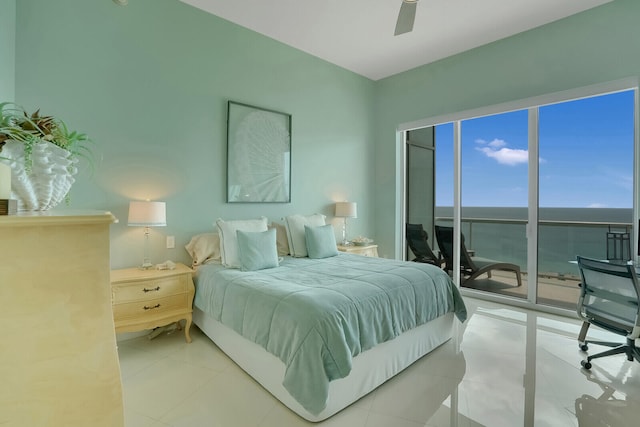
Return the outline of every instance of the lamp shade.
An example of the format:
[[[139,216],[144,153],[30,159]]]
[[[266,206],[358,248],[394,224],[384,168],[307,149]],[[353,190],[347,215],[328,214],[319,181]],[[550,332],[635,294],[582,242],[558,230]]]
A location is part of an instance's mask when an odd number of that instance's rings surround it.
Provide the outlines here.
[[[131,201],[129,205],[128,224],[130,226],[134,226],[157,227],[166,226],[166,206],[165,202],[137,201]]]
[[[336,202],[335,207],[335,217],[352,218],[357,218],[357,204],[354,202]]]

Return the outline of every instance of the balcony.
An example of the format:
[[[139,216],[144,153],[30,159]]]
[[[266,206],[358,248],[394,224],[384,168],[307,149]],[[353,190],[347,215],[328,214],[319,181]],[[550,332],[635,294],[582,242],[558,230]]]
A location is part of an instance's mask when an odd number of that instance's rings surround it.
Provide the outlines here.
[[[630,257],[633,232],[632,223],[618,220],[627,216],[631,217],[630,210],[606,210],[596,209],[597,214],[591,209],[579,209],[583,214],[573,216],[579,218],[591,217],[595,220],[573,220],[546,219],[539,221],[538,246],[537,303],[571,310],[575,310],[579,294],[580,277],[578,267],[574,262],[577,255],[601,259],[621,259]],[[527,248],[526,229],[527,221],[523,219],[504,219],[488,218],[484,216],[464,216],[462,220],[462,230],[467,248],[474,251],[477,256],[494,259],[519,265],[522,271],[522,287],[516,286],[516,278],[512,272],[493,271],[491,279],[484,275],[474,280],[464,283],[463,287],[522,299],[526,299],[528,294]],[[436,216],[436,224],[451,226],[452,216]],[[513,209],[503,208],[505,212]],[[610,211],[616,211],[614,216]],[[493,208],[494,215],[497,208]]]

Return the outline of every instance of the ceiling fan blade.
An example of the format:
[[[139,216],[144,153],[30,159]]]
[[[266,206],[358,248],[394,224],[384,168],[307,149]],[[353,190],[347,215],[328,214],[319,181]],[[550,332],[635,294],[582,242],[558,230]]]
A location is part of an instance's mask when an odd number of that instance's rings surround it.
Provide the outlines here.
[[[406,33],[412,31],[415,19],[416,12],[417,0],[407,1],[403,1],[399,13],[395,29],[394,35],[398,35]]]

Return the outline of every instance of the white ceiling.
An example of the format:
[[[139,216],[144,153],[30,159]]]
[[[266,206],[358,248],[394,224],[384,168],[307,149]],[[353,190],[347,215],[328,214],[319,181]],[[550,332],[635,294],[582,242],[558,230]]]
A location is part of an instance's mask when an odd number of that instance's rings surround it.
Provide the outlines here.
[[[613,0],[422,0],[418,1],[414,30],[410,33],[394,36],[395,25],[402,0],[179,0],[191,5],[374,80],[379,79],[465,51],[574,14]]]

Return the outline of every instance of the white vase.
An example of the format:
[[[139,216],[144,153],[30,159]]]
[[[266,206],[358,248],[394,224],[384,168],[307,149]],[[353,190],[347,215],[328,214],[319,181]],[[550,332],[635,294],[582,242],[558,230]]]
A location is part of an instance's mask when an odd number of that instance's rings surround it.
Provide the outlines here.
[[[78,160],[71,157],[69,152],[48,141],[41,141],[33,144],[31,155],[31,167],[29,168],[25,161],[25,144],[17,141],[7,140],[0,152],[0,161],[11,166],[11,186],[12,198],[18,200],[18,211],[44,211],[52,208],[59,204],[66,196],[75,180],[74,176],[78,171],[76,165]]]

